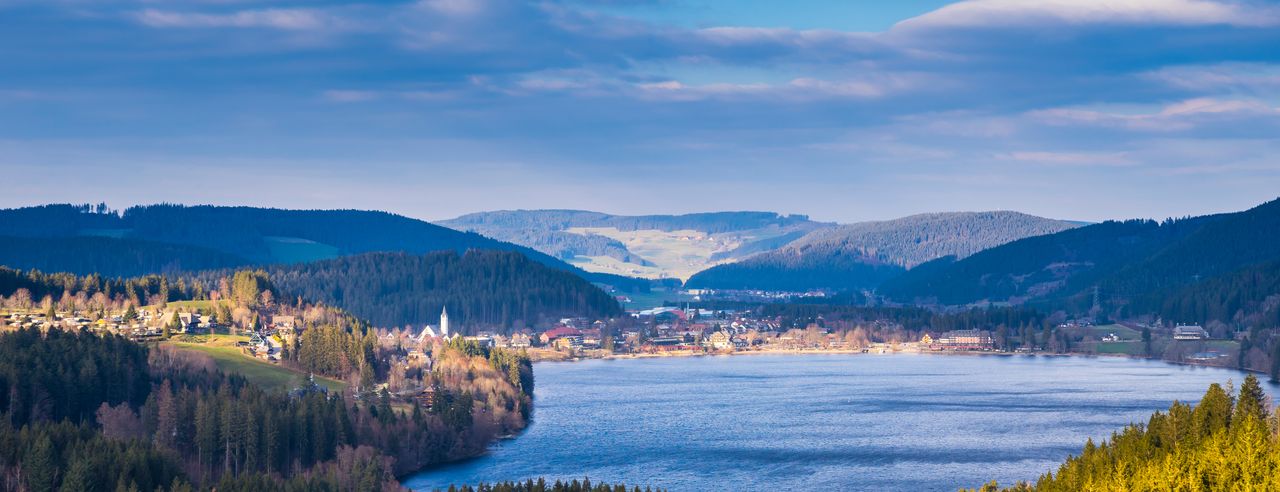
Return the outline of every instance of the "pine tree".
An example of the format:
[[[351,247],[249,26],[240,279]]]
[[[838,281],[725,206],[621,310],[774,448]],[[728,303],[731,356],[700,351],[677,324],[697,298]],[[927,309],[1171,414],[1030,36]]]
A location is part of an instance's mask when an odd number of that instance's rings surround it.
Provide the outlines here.
[[[23,459],[22,466],[28,489],[33,492],[49,492],[53,490],[56,483],[59,466],[55,455],[53,443],[48,435],[41,435],[26,452]]]
[[[1272,383],[1280,383],[1280,339],[1278,339],[1273,345],[1271,356],[1270,379]]]
[[[1260,385],[1259,380],[1252,374],[1248,374],[1240,388],[1240,393],[1237,400],[1235,411],[1232,421],[1239,423],[1250,417],[1264,421],[1269,413],[1265,407],[1266,396]]]

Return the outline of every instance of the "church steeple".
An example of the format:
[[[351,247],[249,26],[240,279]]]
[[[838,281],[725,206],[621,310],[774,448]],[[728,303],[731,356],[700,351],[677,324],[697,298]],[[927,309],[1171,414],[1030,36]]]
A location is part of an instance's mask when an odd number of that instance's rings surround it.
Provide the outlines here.
[[[447,311],[447,306],[442,309],[442,312],[440,318],[440,333],[443,338],[449,338],[449,321]]]

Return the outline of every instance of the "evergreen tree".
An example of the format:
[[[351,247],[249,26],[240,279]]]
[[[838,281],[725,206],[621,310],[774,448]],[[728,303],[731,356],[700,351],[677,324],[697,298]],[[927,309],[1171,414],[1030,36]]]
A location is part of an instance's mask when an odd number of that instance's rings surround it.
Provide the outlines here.
[[[26,451],[22,462],[26,483],[29,490],[33,492],[53,492],[57,480],[58,466],[52,441],[48,436],[41,436]]]
[[[1264,422],[1269,413],[1266,408],[1266,396],[1257,378],[1252,374],[1248,374],[1240,388],[1240,392],[1237,401],[1233,421],[1240,422],[1248,418],[1256,418]]]

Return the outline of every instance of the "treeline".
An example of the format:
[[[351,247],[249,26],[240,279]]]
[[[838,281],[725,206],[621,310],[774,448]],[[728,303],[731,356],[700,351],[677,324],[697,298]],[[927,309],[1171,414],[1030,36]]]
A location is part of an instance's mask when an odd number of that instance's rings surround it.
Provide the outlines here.
[[[0,361],[4,386],[12,396],[0,410],[0,478],[6,490],[189,490],[215,487],[219,490],[364,490],[399,489],[394,478],[429,465],[479,454],[494,438],[525,426],[532,389],[532,371],[527,357],[462,342],[434,347],[432,356],[441,368],[427,378],[435,396],[427,407],[411,399],[408,410],[395,408],[389,393],[365,393],[359,400],[349,400],[314,387],[286,394],[265,391],[241,378],[222,375],[206,355],[167,349],[154,351],[148,362],[147,349],[119,337],[52,330],[44,335],[33,329],[0,334]]]
[[[1196,406],[1175,402],[1167,412],[1156,412],[1145,425],[1132,425],[1113,435],[1108,441],[1095,445],[1090,439],[1080,455],[1069,458],[1054,474],[1047,474],[1032,484],[1022,483],[1006,490],[1019,491],[1142,490],[1158,491],[1175,490],[1280,490],[1280,437],[1277,433],[1280,423],[1269,411],[1267,398],[1255,377],[1249,374],[1233,399],[1232,390],[1213,383]],[[981,488],[984,492],[999,490],[999,485],[993,482]]]
[[[170,244],[142,240],[105,237],[28,237],[0,236],[0,264],[16,268],[69,272],[83,275],[94,274],[109,276],[134,276],[232,267],[247,264],[247,260],[234,255],[192,245]]]
[[[536,481],[531,479],[524,482],[504,482],[492,484],[482,483],[476,486],[464,485],[460,487],[452,485],[448,488],[448,492],[641,492],[641,488],[637,485],[630,489],[624,484],[610,484],[604,483],[592,484],[588,478],[582,481],[574,480],[563,482],[558,480],[554,483],[548,484],[545,479],[540,478]],[[643,492],[662,492],[664,489],[653,489],[649,487],[644,487]]]
[[[586,281],[569,273],[547,268],[517,253],[473,250],[461,255],[449,252],[414,255],[398,253],[372,253],[300,265],[276,267],[269,270],[272,282],[282,293],[340,307],[379,326],[436,323],[442,310],[447,307],[453,323],[462,326],[508,329],[522,325],[529,326],[564,316],[606,318],[621,315],[621,308],[613,297]]]
[[[1034,309],[1015,307],[1006,307],[975,309],[946,313],[915,307],[872,307],[792,303],[763,304],[757,312],[763,317],[781,319],[785,323],[801,327],[805,324],[841,321],[860,323],[886,322],[898,325],[909,331],[934,331],[938,332],[973,329],[996,330],[1002,327],[1010,329],[1026,327],[1041,329],[1046,326],[1046,315]]]
[[[22,271],[0,266],[0,296],[5,307],[28,309],[47,303],[60,310],[99,310],[118,307],[131,303],[138,306],[173,301],[203,298],[207,294],[200,284],[183,279],[173,280],[165,276],[153,275],[130,278],[117,278],[94,274],[82,276],[69,273],[46,273],[36,270]]]

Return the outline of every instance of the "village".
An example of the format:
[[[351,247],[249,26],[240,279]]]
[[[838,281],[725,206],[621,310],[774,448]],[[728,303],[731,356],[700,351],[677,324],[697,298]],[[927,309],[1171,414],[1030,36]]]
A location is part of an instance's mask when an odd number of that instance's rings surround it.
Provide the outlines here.
[[[803,327],[785,326],[783,319],[758,316],[755,312],[666,306],[629,312],[622,319],[600,320],[578,317],[563,318],[540,328],[509,332],[485,329],[466,334],[451,328],[447,309],[442,310],[439,324],[378,331],[379,345],[393,355],[389,362],[402,369],[431,371],[431,346],[460,338],[484,347],[524,351],[534,360],[548,361],[599,358],[624,358],[732,354],[817,352],[840,353],[1036,353],[1047,349],[1024,344],[1014,347],[998,333],[986,330],[911,331],[886,320],[852,326],[825,322],[820,318]],[[11,309],[0,313],[0,330],[56,327],[119,335],[141,342],[173,340],[191,348],[208,349],[202,345],[212,334],[229,341],[240,355],[277,365],[287,347],[295,347],[303,324],[297,313],[281,314],[262,312],[227,314],[219,312],[220,303],[196,302],[134,308],[131,304],[121,313],[58,311],[54,309]],[[1206,330],[1193,324],[1157,331],[1157,354],[1142,339],[1143,326],[1114,324],[1097,326],[1087,321],[1066,321],[1055,328],[1079,341],[1065,351],[1060,347],[1053,352],[1147,356],[1165,354],[1164,358],[1178,362],[1221,366],[1232,362],[1232,340],[1212,340]]]

